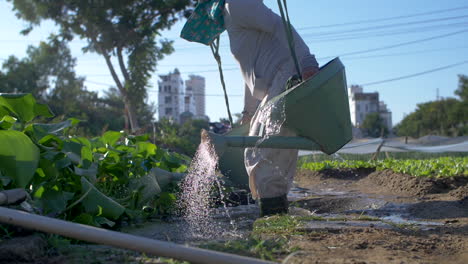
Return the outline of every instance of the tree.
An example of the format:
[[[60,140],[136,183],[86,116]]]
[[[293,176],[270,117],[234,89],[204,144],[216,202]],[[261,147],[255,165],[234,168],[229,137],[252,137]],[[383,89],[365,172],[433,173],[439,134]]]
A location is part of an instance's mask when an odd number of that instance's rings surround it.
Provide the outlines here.
[[[456,96],[457,94],[463,102],[467,102],[468,100],[468,76],[464,75],[459,75],[459,84],[458,88],[455,92]]]
[[[405,117],[395,128],[397,135],[402,136],[420,137],[430,134],[445,136],[462,136],[468,134],[468,102],[467,98],[468,92],[468,80],[466,76],[460,75],[458,88],[454,93],[460,97],[460,101],[454,98],[447,98],[440,100],[418,104],[416,111]]]
[[[201,139],[201,130],[204,129],[209,130],[209,125],[208,121],[202,120],[196,120],[188,119],[184,124],[180,125],[165,118],[155,123],[155,133],[154,138],[157,145],[165,148],[191,156],[195,154],[197,148],[200,143]]]
[[[14,92],[31,93],[40,100],[45,101],[50,101],[52,108],[59,108],[58,113],[71,112],[71,107],[72,109],[77,101],[71,100],[66,104],[62,103],[68,99],[75,99],[79,96],[94,96],[94,94],[88,92],[84,89],[83,78],[76,76],[74,69],[76,61],[71,55],[70,51],[66,43],[60,40],[55,36],[51,36],[48,42],[41,42],[38,47],[30,46],[27,49],[27,58],[19,59],[11,55],[3,65],[4,74],[3,72],[0,79],[0,86],[4,92]]]
[[[380,116],[379,113],[369,113],[365,118],[361,127],[362,128],[364,133],[368,136],[375,137],[386,136],[388,133],[388,129],[384,121]]]
[[[55,36],[51,36],[48,42],[41,42],[37,47],[29,46],[27,50],[27,57],[20,59],[11,55],[3,65],[4,72],[0,72],[0,88],[2,92],[13,93],[30,93],[41,102],[48,105],[56,116],[56,122],[72,117],[82,120],[77,133],[88,135],[99,135],[104,129],[120,130],[124,124],[123,104],[120,97],[112,97],[108,94],[117,94],[114,90],[106,93],[104,98],[99,98],[97,93],[85,90],[83,77],[77,77],[74,68],[76,63],[66,43]]]
[[[416,111],[405,117],[396,127],[397,135],[404,136],[420,137],[428,134],[446,136],[457,136],[458,132],[456,131],[460,121],[458,115],[459,110],[458,109],[460,102],[453,98],[447,98],[442,100],[418,104]]]
[[[36,64],[27,59],[21,60],[11,55],[4,63],[2,68],[5,72],[0,75],[0,91],[7,93],[13,93],[17,92],[32,93],[37,98],[42,98],[48,86],[47,83],[41,80],[41,75],[36,66]]]
[[[148,81],[157,64],[164,56],[173,52],[172,41],[163,38],[157,43],[156,38],[160,35],[160,31],[170,28],[191,5],[191,0],[147,0],[135,1],[131,0],[113,1],[105,1],[59,0],[55,1],[41,0],[7,0],[13,2],[18,17],[29,22],[29,27],[22,31],[26,34],[43,20],[52,19],[60,29],[60,34],[64,39],[71,40],[75,35],[89,42],[83,49],[84,52],[94,52],[100,54],[104,59],[123,100],[125,113],[132,130],[136,131],[139,127],[137,117],[138,109],[145,106],[145,99],[147,95]],[[121,76],[117,74],[117,68],[120,68]],[[117,66],[113,62],[117,60]]]

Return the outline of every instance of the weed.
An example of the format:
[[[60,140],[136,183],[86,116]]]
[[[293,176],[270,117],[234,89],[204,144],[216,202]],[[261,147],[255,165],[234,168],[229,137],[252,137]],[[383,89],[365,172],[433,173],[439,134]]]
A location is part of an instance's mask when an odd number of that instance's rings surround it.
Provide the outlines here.
[[[264,240],[253,237],[248,238],[250,239],[244,240],[233,240],[225,242],[212,242],[201,246],[202,248],[219,251],[240,255],[259,258],[272,261],[277,261],[279,256],[287,254],[297,250],[297,248],[293,248],[289,249],[287,243],[287,239],[272,239]]]
[[[410,223],[397,223],[389,221],[383,221],[381,222],[389,225],[395,228],[408,230],[417,231],[419,230],[419,227],[417,225]]]
[[[5,239],[10,239],[14,236],[15,232],[8,227],[10,226],[0,224],[0,242]]]
[[[259,219],[254,223],[253,228],[253,235],[299,235],[304,233],[296,229],[301,225],[298,217],[291,216],[287,215],[276,215],[278,216],[273,216],[266,218]]]
[[[380,221],[380,219],[376,217],[373,217],[365,215],[362,215],[357,218],[356,219],[356,220],[363,221]]]

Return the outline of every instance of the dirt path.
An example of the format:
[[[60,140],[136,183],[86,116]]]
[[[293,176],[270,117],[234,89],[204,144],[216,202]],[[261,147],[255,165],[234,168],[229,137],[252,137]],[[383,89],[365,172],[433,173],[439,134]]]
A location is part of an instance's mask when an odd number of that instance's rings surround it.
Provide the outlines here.
[[[389,171],[377,172],[362,170],[335,171],[331,170],[322,172],[299,171],[296,180],[299,186],[303,188],[305,197],[297,198],[296,206],[313,210],[319,215],[350,218],[364,215],[377,218],[376,221],[311,221],[305,225],[306,234],[298,236],[291,236],[290,244],[302,249],[288,257],[287,263],[468,263],[468,218],[467,179],[435,180],[420,179],[405,175],[393,173]]]

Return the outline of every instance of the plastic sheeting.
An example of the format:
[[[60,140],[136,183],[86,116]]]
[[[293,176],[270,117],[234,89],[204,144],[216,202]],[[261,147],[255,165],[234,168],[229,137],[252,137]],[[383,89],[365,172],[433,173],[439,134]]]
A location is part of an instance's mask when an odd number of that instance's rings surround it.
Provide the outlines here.
[[[454,152],[468,152],[468,140],[464,141],[460,143],[443,145],[433,146],[429,146],[414,144],[407,144],[403,142],[397,140],[387,139],[377,138],[379,139],[373,139],[362,141],[357,142],[353,141],[347,144],[336,153],[357,154],[368,154],[376,152],[381,144],[380,152],[422,152],[431,153]],[[317,154],[322,152],[314,151],[300,151],[299,154],[301,156],[312,154]]]

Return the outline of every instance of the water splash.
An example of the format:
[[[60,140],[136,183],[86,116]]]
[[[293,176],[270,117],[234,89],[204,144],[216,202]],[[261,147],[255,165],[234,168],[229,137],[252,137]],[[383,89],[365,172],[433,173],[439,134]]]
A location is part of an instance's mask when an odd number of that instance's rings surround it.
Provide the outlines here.
[[[280,134],[281,130],[286,119],[285,108],[285,104],[284,97],[280,99],[272,102],[269,102],[259,110],[257,121],[258,123],[263,124],[263,128],[264,130],[262,134],[263,136],[261,141],[271,136]]]
[[[219,159],[212,145],[208,142],[201,142],[193,159],[187,174],[181,185],[181,192],[178,201],[178,206],[183,213],[183,217],[187,225],[187,231],[193,237],[202,239],[215,238],[228,231],[235,232],[236,228],[231,219],[227,206],[224,201],[224,187],[219,177],[218,164]],[[219,210],[215,208],[220,202],[224,209],[220,214],[229,219],[234,230],[226,230],[226,226],[222,226],[219,221],[213,218],[220,215]]]
[[[258,110],[256,123],[260,125],[260,134],[260,139],[256,143],[253,149],[252,153],[253,157],[259,156],[263,161],[268,162],[272,166],[277,167],[274,162],[263,155],[262,151],[259,150],[259,146],[266,140],[272,136],[279,135],[286,119],[285,108],[285,103],[284,98],[280,98],[282,99],[267,102],[265,105]]]

